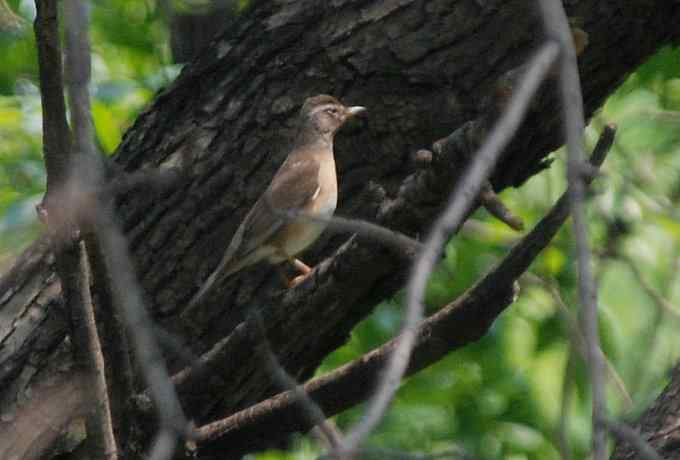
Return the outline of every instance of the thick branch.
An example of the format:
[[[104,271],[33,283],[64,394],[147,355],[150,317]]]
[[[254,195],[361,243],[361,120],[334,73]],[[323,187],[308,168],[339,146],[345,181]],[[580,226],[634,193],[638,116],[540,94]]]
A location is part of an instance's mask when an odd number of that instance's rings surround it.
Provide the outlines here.
[[[62,72],[62,62],[58,23],[58,15],[57,0],[40,0],[35,2],[37,12],[34,25],[38,52],[39,73],[43,118],[43,146],[47,175],[47,192],[48,196],[56,188],[63,186],[69,173],[70,149],[70,131],[67,123]]]

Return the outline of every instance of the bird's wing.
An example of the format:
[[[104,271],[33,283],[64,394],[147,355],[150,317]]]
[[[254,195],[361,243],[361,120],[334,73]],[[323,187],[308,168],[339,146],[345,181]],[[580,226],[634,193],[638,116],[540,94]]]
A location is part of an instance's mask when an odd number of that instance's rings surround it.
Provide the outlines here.
[[[318,179],[320,164],[315,158],[303,159],[289,158],[274,176],[270,185],[254,205],[234,237],[240,236],[239,248],[236,253],[242,255],[246,255],[270,239],[283,225],[286,221],[285,212],[303,209],[317,194],[320,186]]]
[[[192,310],[199,304],[215,282],[220,281],[231,273],[233,269],[255,250],[277,233],[286,221],[285,216],[277,214],[275,210],[283,212],[301,209],[318,193],[320,185],[318,181],[319,163],[313,159],[287,159],[272,180],[271,184],[250,210],[234,235],[220,263],[190,302],[184,314]]]

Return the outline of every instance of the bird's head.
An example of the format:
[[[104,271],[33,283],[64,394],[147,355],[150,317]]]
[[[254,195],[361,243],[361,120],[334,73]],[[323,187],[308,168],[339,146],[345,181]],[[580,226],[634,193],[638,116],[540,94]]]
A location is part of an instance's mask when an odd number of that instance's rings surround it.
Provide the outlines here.
[[[322,135],[322,136],[331,138],[344,123],[358,114],[365,112],[366,108],[359,106],[355,106],[347,107],[334,97],[326,95],[318,95],[307,99],[303,105],[300,113],[302,122],[306,128],[310,128]]]

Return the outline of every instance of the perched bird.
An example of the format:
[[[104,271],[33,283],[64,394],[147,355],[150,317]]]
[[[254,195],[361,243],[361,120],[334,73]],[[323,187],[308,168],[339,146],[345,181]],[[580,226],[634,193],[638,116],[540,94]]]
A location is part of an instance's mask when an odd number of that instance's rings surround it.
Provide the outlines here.
[[[290,262],[301,274],[287,284],[292,287],[300,283],[313,269],[294,257],[314,242],[326,227],[325,223],[305,218],[302,214],[320,217],[330,217],[335,212],[338,191],[333,146],[334,135],[347,120],[367,110],[362,106],[346,107],[333,96],[324,95],[307,98],[300,110],[297,131],[290,145],[290,152],[267,188],[253,206],[235,233],[219,265],[190,302],[189,309],[199,304],[215,283],[220,282],[243,268],[263,260],[275,265],[284,261]],[[299,211],[301,215],[291,217],[289,213]]]

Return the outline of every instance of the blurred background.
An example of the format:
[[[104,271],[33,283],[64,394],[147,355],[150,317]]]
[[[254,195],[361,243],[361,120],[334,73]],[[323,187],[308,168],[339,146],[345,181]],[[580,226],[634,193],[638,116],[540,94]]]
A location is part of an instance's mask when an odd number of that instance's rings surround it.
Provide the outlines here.
[[[406,381],[388,415],[370,440],[374,446],[430,453],[460,447],[476,458],[535,459],[588,458],[591,420],[588,380],[576,330],[577,297],[572,231],[567,225],[521,281],[520,298],[496,322],[486,337]],[[633,73],[592,119],[586,135],[591,148],[605,123],[618,124],[618,139],[590,196],[589,218],[600,298],[601,335],[607,360],[608,403],[614,415],[632,420],[653,401],[666,383],[669,369],[680,359],[680,281],[680,49],[664,49]],[[92,2],[93,115],[98,145],[107,155],[114,151],[126,129],[159,89],[170,83],[182,67],[217,30],[249,3],[245,0],[214,4],[208,0],[112,0]],[[0,0],[0,269],[1,274],[9,268],[18,254],[42,231],[34,210],[42,196],[45,178],[41,152],[41,123],[36,54],[31,21],[34,15],[34,0]],[[446,247],[446,257],[430,281],[427,302],[430,313],[454,299],[504,255],[519,235],[480,211]],[[502,192],[504,202],[530,227],[540,219],[565,189],[565,152],[557,150],[552,167],[532,179],[520,189]],[[318,372],[323,373],[364,353],[394,336],[400,326],[402,295],[383,303],[353,333],[349,343],[328,357]],[[251,456],[260,460],[315,458],[323,451],[313,437],[298,436],[288,452],[273,451]],[[341,429],[361,416],[361,406],[334,418]]]

